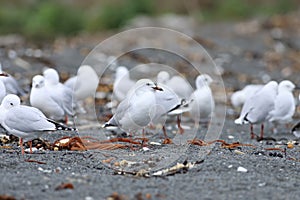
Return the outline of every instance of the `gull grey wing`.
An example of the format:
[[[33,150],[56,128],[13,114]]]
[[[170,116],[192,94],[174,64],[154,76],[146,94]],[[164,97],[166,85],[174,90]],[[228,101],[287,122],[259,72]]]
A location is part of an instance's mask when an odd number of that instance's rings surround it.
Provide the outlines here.
[[[271,110],[272,111],[274,108],[274,99],[270,99],[268,94],[261,94],[260,97],[255,99],[256,94],[251,98],[252,102],[251,108],[250,106],[249,109],[250,109],[247,113],[247,120],[252,123],[258,123],[264,121],[268,116]]]
[[[73,90],[76,88],[74,88],[77,80],[77,76],[76,76],[69,78],[65,83],[64,81],[64,85],[69,88]]]
[[[11,129],[12,129],[24,132],[44,131],[49,130],[55,130],[55,125],[47,121],[46,117],[38,110],[34,108],[25,106],[18,106],[20,107],[11,108],[9,112],[8,112],[4,121],[5,124]]]
[[[8,76],[5,81],[4,84],[5,82],[5,86],[8,93],[16,94],[22,96],[26,95],[25,94],[24,90],[21,88],[19,86],[17,82],[13,77],[9,76]]]
[[[130,109],[132,105],[130,102],[130,99],[129,101],[126,97],[123,101],[121,101],[117,108],[115,113],[113,117],[114,117],[117,122],[118,123],[125,115]]]
[[[288,94],[281,94],[276,97],[276,108],[270,113],[272,118],[273,119],[277,119],[277,117],[280,117],[288,114],[292,112],[293,112],[294,108],[290,106],[293,105],[295,106],[294,97],[292,95]],[[290,97],[291,98],[286,98],[289,97],[288,95],[290,95]]]
[[[75,107],[75,102],[73,102],[73,90],[67,87],[62,84],[61,86],[64,88],[63,105],[64,110],[70,115],[74,115],[73,111],[73,107]]]

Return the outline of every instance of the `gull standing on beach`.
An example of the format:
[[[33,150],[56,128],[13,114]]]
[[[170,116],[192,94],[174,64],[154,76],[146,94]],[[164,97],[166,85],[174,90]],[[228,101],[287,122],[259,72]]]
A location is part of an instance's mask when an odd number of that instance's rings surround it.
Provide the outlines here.
[[[295,99],[293,95],[293,91],[296,87],[292,82],[288,80],[284,80],[279,83],[278,88],[278,93],[275,99],[275,104],[274,109],[270,113],[271,118],[269,120],[270,122],[275,123],[275,132],[277,123],[282,124],[286,124],[292,121],[292,118],[296,110]]]
[[[58,72],[55,69],[51,68],[47,68],[43,73],[43,75],[45,79],[45,86],[50,95],[63,109],[65,113],[65,121],[67,124],[68,120],[68,115],[73,117],[75,114],[73,110],[76,106],[75,101],[73,104],[72,99],[72,94],[73,90],[67,87],[63,84],[59,82],[59,76]]]
[[[23,154],[24,154],[23,141],[24,140],[29,142],[30,149],[30,153],[32,153],[32,140],[38,137],[46,131],[65,130],[75,130],[64,126],[52,120],[47,118],[41,111],[36,108],[28,106],[20,105],[20,98],[13,94],[8,94],[3,100],[1,104],[1,111],[4,110],[5,114],[3,119],[2,126],[10,133],[20,138],[20,146]]]
[[[235,120],[236,125],[237,124],[246,124],[250,123],[250,129],[251,139],[254,139],[253,124],[261,124],[261,127],[260,138],[263,138],[264,130],[264,122],[269,120],[271,116],[270,113],[275,107],[275,103],[274,101],[277,95],[278,87],[278,83],[275,81],[270,81],[262,88],[249,98],[246,99],[246,101],[243,106],[239,118]]]
[[[215,102],[212,93],[210,86],[210,85],[213,81],[213,80],[210,76],[206,74],[202,74],[202,75],[197,76],[196,81],[195,79],[196,89],[193,93],[190,98],[191,103],[190,104],[190,111],[189,111],[192,118],[194,119],[195,123],[204,122],[202,121],[207,122],[213,115],[215,106]]]
[[[126,97],[123,101],[121,101],[117,108],[115,113],[111,119],[106,123],[105,122],[104,127],[116,126],[123,130],[127,132],[132,133],[145,128],[146,126],[150,124],[151,120],[151,112],[156,103],[155,92],[162,89],[156,86],[151,80],[147,79],[142,79],[137,81],[135,85],[131,88]]]
[[[65,116],[65,112],[60,102],[56,101],[50,94],[48,90],[45,86],[45,79],[42,75],[37,75],[33,77],[32,82],[32,86],[30,94],[30,105],[39,109],[49,118],[55,120],[64,120]]]

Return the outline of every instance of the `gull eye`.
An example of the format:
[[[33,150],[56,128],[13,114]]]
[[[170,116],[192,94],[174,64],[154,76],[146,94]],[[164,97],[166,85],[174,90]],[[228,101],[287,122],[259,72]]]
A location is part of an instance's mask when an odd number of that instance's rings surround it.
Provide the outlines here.
[[[148,86],[152,85],[150,83],[146,83],[147,87]]]
[[[11,106],[13,106],[13,103],[10,103]]]

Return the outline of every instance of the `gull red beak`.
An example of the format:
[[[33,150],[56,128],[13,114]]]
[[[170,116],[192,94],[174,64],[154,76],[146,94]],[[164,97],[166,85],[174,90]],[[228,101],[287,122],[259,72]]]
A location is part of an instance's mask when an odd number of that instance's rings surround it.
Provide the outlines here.
[[[160,87],[159,87],[156,85],[155,87],[151,87],[155,90],[163,91],[164,90]]]
[[[4,76],[7,77],[10,76],[6,73],[0,73],[0,76]]]

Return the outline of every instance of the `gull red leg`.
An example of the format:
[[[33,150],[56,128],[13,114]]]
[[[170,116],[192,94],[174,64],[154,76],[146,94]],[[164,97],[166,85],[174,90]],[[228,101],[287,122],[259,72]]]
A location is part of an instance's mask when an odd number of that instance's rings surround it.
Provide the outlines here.
[[[183,134],[184,132],[184,130],[181,126],[181,117],[179,114],[177,117],[177,124],[179,131],[180,134]]]
[[[165,126],[162,127],[162,128],[164,136],[165,136],[165,139],[168,139],[168,136],[167,135]]]
[[[32,141],[27,142],[29,143],[30,150],[30,154],[34,153],[32,151]]]
[[[141,146],[144,147],[145,143],[144,145],[145,141],[145,129],[143,127],[142,132],[142,141]]]
[[[262,122],[261,126],[260,139],[262,139],[264,135],[264,124]]]
[[[21,152],[23,156],[25,153],[23,145],[23,138],[19,138],[19,144],[21,148]]]
[[[65,124],[69,123],[68,122],[68,115],[65,115]]]
[[[254,125],[250,124],[250,129],[251,139],[254,139],[255,137],[255,135],[253,130],[253,126]]]
[[[163,144],[172,144],[172,140],[169,138],[168,138],[165,127],[164,125],[162,129],[163,129],[163,131],[165,138],[163,142]]]

